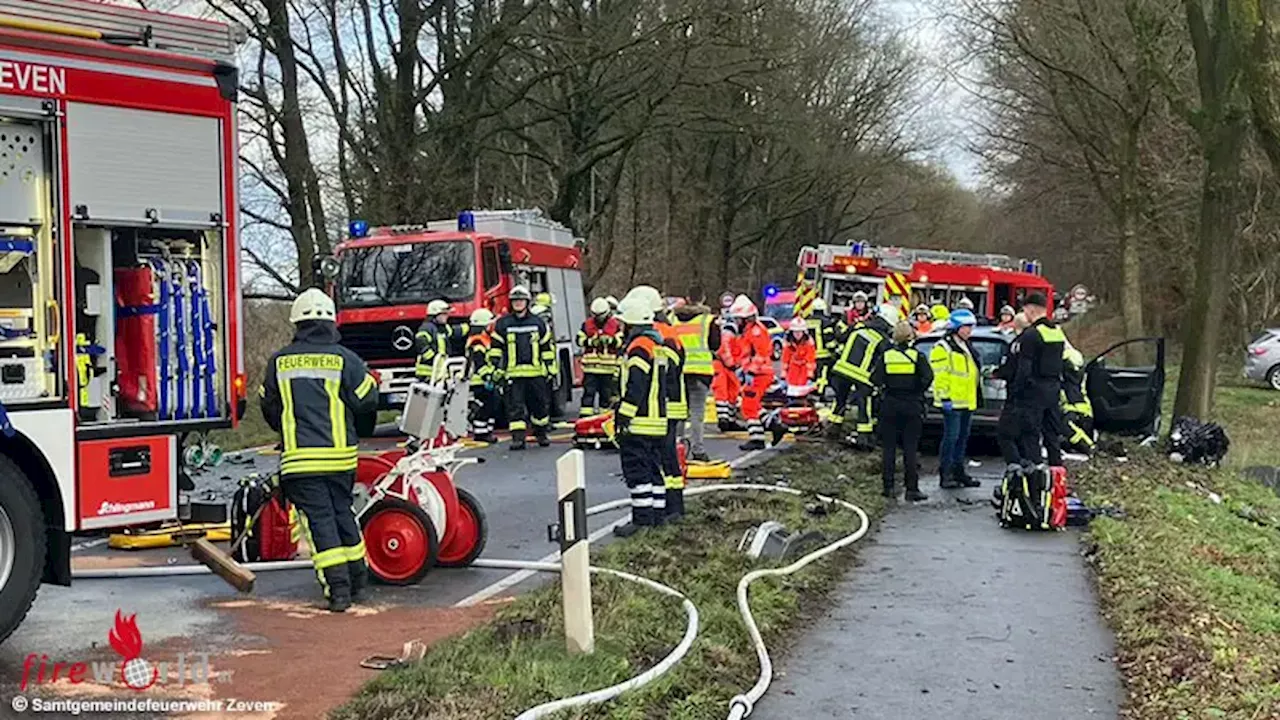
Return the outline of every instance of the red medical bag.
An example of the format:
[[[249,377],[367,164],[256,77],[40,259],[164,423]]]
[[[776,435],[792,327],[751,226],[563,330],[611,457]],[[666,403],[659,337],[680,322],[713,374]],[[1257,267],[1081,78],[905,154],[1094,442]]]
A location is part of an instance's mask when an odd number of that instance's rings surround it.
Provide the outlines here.
[[[153,271],[150,267],[115,268],[114,279],[117,317],[116,324],[115,349],[119,388],[119,401],[123,410],[136,414],[156,413],[158,400],[157,310],[153,284]]]

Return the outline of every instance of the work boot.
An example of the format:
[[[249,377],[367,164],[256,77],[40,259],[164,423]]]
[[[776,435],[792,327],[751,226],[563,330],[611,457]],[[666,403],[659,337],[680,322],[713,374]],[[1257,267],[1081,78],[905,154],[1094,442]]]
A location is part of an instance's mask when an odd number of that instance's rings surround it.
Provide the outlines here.
[[[953,468],[948,466],[940,468],[940,488],[945,489],[957,489],[963,487],[962,483],[957,479],[956,474]]]
[[[954,474],[954,479],[961,487],[968,488],[976,488],[981,486],[981,482],[973,477],[969,476],[964,467],[960,466],[956,470]]]
[[[537,443],[539,447],[547,447],[551,445],[551,442],[546,431],[545,431],[535,433]]]
[[[691,452],[688,459],[691,461],[707,463],[711,462],[711,459],[705,451]]]
[[[335,613],[345,613],[351,607],[352,602],[350,597],[343,596],[329,597],[328,604],[328,611]]]
[[[362,560],[353,562],[347,564],[351,580],[351,601],[356,604],[362,604],[368,601],[368,571],[366,563]]]
[[[739,446],[739,449],[743,451],[749,451],[762,450],[766,448],[765,440],[760,439],[751,439]]]
[[[897,496],[893,485],[886,485],[883,486],[881,495],[886,498],[892,499]]]
[[[924,501],[928,499],[928,496],[923,493],[918,489],[908,489],[905,494],[904,499],[909,502],[915,503]]]
[[[510,449],[514,451],[523,451],[526,447],[526,433],[523,431],[513,431],[511,435],[511,442]]]
[[[627,538],[637,533],[641,527],[631,522],[625,524],[614,528],[613,533],[614,536],[620,538]]]
[[[772,446],[778,446],[786,434],[788,429],[785,425],[778,423],[771,429],[772,435]]]

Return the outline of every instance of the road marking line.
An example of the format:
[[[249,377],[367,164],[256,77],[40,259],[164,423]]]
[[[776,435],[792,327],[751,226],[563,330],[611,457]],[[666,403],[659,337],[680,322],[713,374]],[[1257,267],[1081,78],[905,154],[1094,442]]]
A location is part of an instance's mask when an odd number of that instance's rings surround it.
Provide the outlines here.
[[[485,602],[512,587],[536,575],[538,571],[520,570],[512,573],[456,603],[453,607],[470,607]],[[613,529],[626,523],[630,519],[629,514],[615,520],[591,533],[586,540],[589,544],[597,541],[609,534]],[[769,448],[761,450],[753,450],[729,462],[729,467],[736,468],[767,452]],[[542,563],[557,562],[561,553],[557,550],[536,561]],[[618,512],[626,512],[624,508]]]

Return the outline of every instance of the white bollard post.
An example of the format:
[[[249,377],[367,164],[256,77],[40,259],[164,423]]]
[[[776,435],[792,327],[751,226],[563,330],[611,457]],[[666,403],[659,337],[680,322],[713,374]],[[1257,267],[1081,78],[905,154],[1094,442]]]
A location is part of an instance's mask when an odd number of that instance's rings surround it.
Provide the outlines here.
[[[557,462],[558,496],[564,617],[569,654],[594,653],[594,632],[589,569],[589,549],[585,489],[585,456],[581,450],[573,449],[561,456]]]

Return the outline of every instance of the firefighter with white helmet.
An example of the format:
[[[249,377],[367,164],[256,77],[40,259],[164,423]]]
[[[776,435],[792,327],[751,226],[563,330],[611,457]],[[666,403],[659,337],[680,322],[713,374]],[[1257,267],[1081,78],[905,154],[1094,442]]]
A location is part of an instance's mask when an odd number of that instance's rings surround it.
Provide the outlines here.
[[[591,302],[590,309],[591,316],[585,320],[576,337],[577,344],[582,351],[582,365],[584,376],[580,413],[583,417],[597,414],[603,408],[611,406],[615,397],[619,368],[619,358],[622,348],[622,324],[613,314],[611,306],[606,298],[598,297]]]
[[[1005,305],[1000,308],[999,312],[998,329],[1002,332],[1016,332],[1015,323],[1015,319],[1016,313],[1013,307],[1009,305]]]
[[[668,432],[663,441],[660,458],[665,491],[660,495],[655,493],[655,513],[662,516],[679,517],[683,515],[683,500],[684,478],[678,457],[676,432],[679,423],[688,419],[689,411],[683,376],[685,357],[684,349],[676,330],[669,322],[667,303],[657,289],[646,285],[634,287],[624,298],[624,302],[630,299],[647,303],[654,315],[653,329],[662,337],[663,342],[659,349],[665,355],[667,371],[664,386],[667,392],[666,413],[668,420]]]
[[[845,438],[844,419],[851,394],[856,410],[855,433],[848,436],[856,445],[873,442],[875,427],[874,389],[871,377],[871,369],[878,357],[890,344],[893,328],[901,318],[896,306],[885,302],[879,306],[876,313],[848,336],[832,369],[832,384],[836,394],[835,408],[830,418],[829,434],[834,439]]]
[[[817,354],[815,340],[811,335],[808,323],[802,317],[795,317],[787,324],[787,332],[781,360],[789,395],[799,389],[809,385],[813,379],[817,366]]]
[[[619,305],[620,317],[625,326],[626,344],[621,371],[621,399],[615,416],[622,474],[630,492],[631,522],[614,529],[614,535],[626,538],[642,528],[661,524],[665,517],[665,483],[661,471],[663,446],[668,435],[667,400],[668,354],[664,349],[663,339],[655,327],[653,306],[642,297],[627,297]]]
[[[449,341],[457,337],[464,337],[468,331],[466,325],[450,325],[448,321],[452,308],[448,302],[440,299],[429,301],[426,311],[426,318],[416,333],[417,357],[415,368],[416,377],[423,380],[441,376],[444,365],[448,358]]]
[[[846,314],[847,332],[851,332],[873,315],[873,309],[870,304],[869,297],[866,292],[860,290],[853,293],[850,306]]]
[[[493,360],[498,378],[505,382],[509,423],[512,439],[511,450],[525,450],[527,432],[531,424],[539,446],[550,446],[548,434],[549,418],[548,375],[555,362],[555,343],[550,330],[544,321],[530,311],[531,294],[525,286],[516,286],[509,293],[510,314],[503,316],[494,323],[489,357]]]
[[[729,308],[729,313],[739,321],[738,334],[734,339],[734,356],[745,378],[742,387],[741,413],[747,425],[748,441],[739,448],[748,451],[766,448],[762,419],[763,399],[775,377],[772,356],[772,341],[767,328],[758,320],[758,308],[744,295],[738,295]]]
[[[292,342],[270,358],[260,392],[263,417],[269,426],[281,435],[280,484],[284,495],[297,508],[303,532],[312,549],[311,558],[331,612],[345,612],[353,602],[362,602],[368,574],[362,535],[351,506],[358,455],[357,418],[377,412],[378,386],[364,362],[354,352],[339,344],[333,299],[319,289],[309,288],[298,297],[291,308],[290,321],[297,327]]]
[[[472,400],[470,420],[472,438],[476,441],[490,443],[494,441],[499,403],[494,364],[489,355],[492,345],[490,327],[496,316],[487,308],[478,308],[469,317],[469,332],[465,343],[469,382]]]

